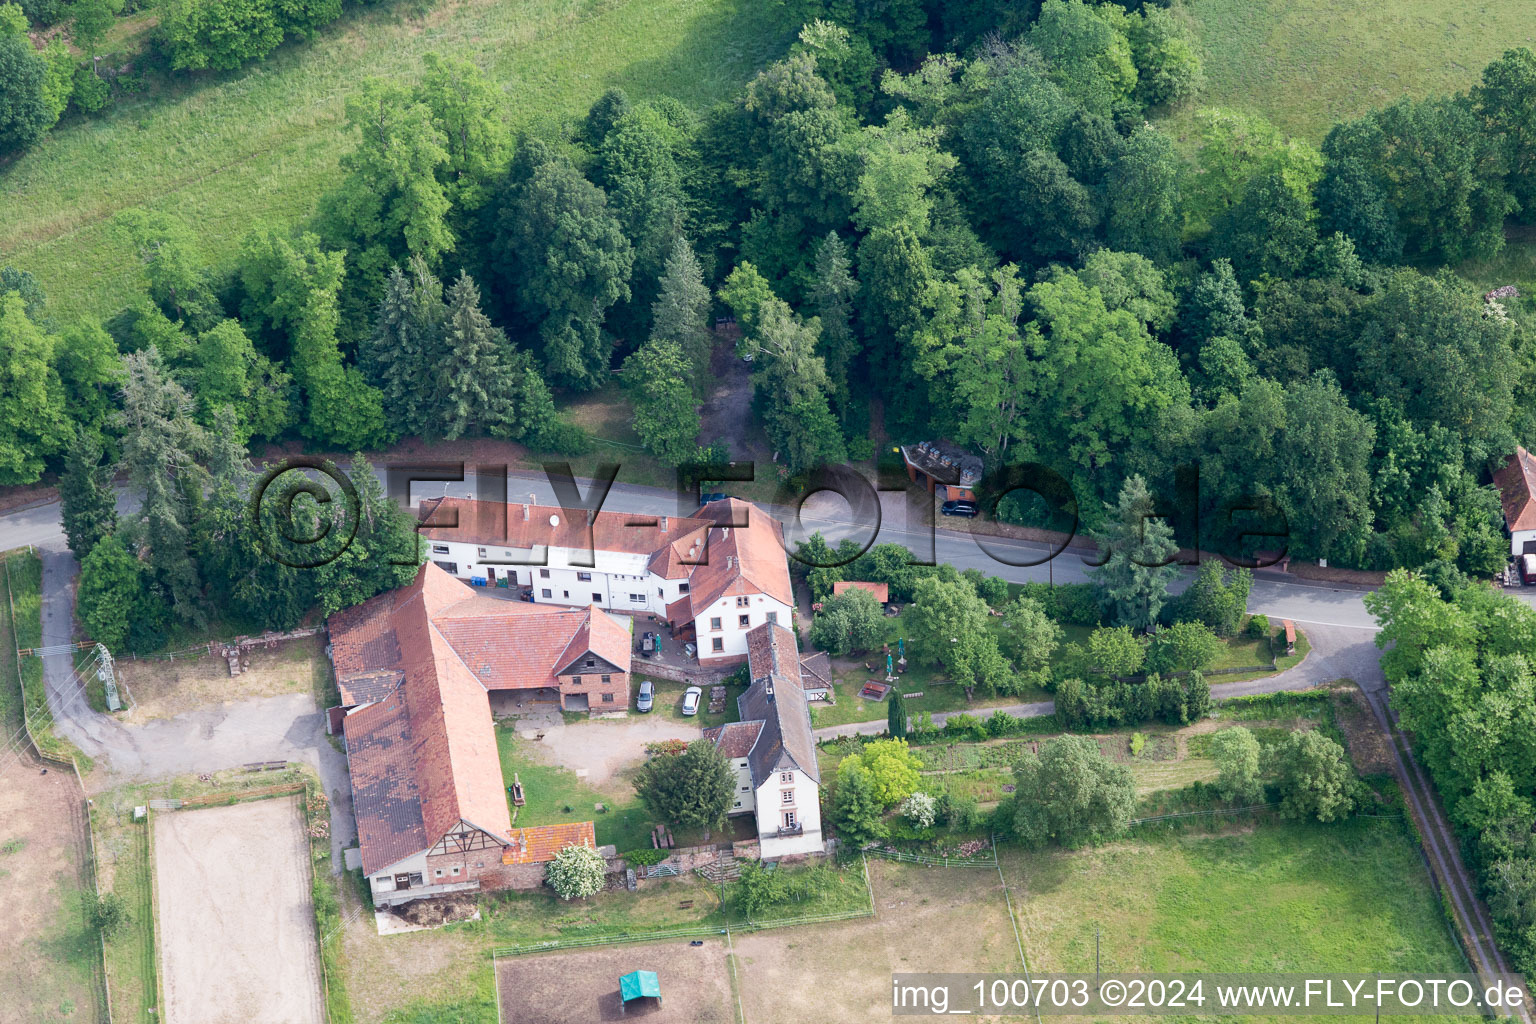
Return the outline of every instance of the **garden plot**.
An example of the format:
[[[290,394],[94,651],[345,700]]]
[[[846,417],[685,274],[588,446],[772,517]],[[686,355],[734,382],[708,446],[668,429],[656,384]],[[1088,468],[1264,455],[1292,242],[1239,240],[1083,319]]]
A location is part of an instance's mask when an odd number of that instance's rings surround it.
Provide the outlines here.
[[[504,1024],[572,1024],[633,1019],[655,1024],[732,1024],[735,1016],[725,939],[706,938],[693,947],[686,938],[657,944],[620,944],[548,954],[504,958],[496,960],[496,981]],[[651,998],[632,1002],[626,1010],[619,1001],[619,978],[634,969],[656,971],[663,997],[659,1007]]]
[[[154,820],[154,864],[164,996],[163,1019],[169,1024],[224,1024],[245,1020],[265,1024],[323,1024],[314,912],[311,907],[309,848],[297,799],[283,798],[157,815]]]
[[[781,928],[733,937],[745,1018],[752,1024],[772,1024],[776,1022],[890,1020],[892,972],[1016,972],[1023,969],[998,870],[990,864],[974,868],[930,868],[870,859],[868,866],[875,899],[876,917],[832,924]]]

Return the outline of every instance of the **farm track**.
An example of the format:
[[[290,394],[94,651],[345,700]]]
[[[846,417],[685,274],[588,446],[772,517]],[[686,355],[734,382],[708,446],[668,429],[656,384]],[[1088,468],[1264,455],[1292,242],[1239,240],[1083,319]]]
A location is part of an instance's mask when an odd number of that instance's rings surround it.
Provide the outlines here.
[[[1474,960],[1473,967],[1487,982],[1513,974],[1495,940],[1492,924],[1460,855],[1459,848],[1438,800],[1437,794],[1415,756],[1408,738],[1398,729],[1396,716],[1387,703],[1387,690],[1361,688],[1379,724],[1390,739],[1397,775],[1407,797],[1434,875],[1447,892],[1456,916],[1456,924]],[[1518,1007],[1518,1017],[1526,1024],[1532,1024],[1528,992],[1524,1003]]]

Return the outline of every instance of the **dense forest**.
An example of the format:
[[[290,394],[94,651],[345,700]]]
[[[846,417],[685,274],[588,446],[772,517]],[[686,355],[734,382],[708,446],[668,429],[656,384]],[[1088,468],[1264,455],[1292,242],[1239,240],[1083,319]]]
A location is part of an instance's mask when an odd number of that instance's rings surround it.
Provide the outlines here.
[[[1500,251],[1507,223],[1536,214],[1536,54],[1512,49],[1466,95],[1407,99],[1331,130],[1319,150],[1245,113],[1197,107],[1204,74],[1189,16],[1179,7],[1054,0],[1000,4],[851,3],[806,3],[799,40],[734,98],[703,112],[610,89],[583,118],[509,135],[500,88],[469,62],[433,56],[419,85],[371,81],[346,105],[356,144],[309,223],[293,234],[256,226],[233,267],[207,266],[193,224],[134,210],[116,220],[142,259],[143,298],[104,322],[55,323],[26,268],[4,268],[0,290],[0,484],[28,483],[62,468],[66,493],[117,468],[143,478],[135,390],[153,386],[170,432],[245,445],[296,438],[324,451],[376,450],[400,438],[504,437],[543,452],[581,453],[591,440],[557,414],[556,397],[622,383],[646,448],[669,464],[696,458],[715,316],[734,314],[751,367],[756,413],[786,474],[874,454],[877,442],[946,437],[982,452],[991,467],[1040,462],[1070,480],[1084,524],[1097,527],[1124,479],[1139,474],[1170,507],[1189,504],[1188,468],[1199,464],[1198,503],[1174,518],[1180,541],[1233,505],[1266,498],[1286,515],[1292,553],[1359,567],[1428,566],[1442,580],[1497,570],[1506,557],[1488,468],[1532,435],[1533,357],[1523,298],[1483,297],[1451,268]],[[1175,107],[1192,112],[1194,135],[1178,140],[1161,124]],[[186,463],[207,468],[213,455],[188,441]],[[1004,501],[1004,517],[1033,511]]]
[[[1508,952],[1516,970],[1529,974],[1536,966],[1536,728],[1536,682],[1531,667],[1536,656],[1536,612],[1519,600],[1478,585],[1439,589],[1417,576],[1400,570],[1389,575],[1386,585],[1364,599],[1383,627],[1377,641],[1402,727],[1413,734],[1415,749],[1432,776],[1492,914],[1501,947]]]

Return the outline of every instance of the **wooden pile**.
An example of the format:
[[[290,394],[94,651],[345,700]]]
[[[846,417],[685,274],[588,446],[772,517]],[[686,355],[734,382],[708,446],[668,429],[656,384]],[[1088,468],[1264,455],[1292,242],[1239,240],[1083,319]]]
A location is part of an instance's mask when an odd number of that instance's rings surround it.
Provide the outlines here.
[[[659,825],[652,829],[651,838],[653,849],[670,849],[675,847],[673,836],[665,826]]]

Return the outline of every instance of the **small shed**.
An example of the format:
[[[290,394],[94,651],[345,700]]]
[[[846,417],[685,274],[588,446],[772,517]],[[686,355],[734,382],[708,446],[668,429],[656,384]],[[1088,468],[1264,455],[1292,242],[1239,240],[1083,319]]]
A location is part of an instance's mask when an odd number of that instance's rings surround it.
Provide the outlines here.
[[[883,582],[855,581],[838,581],[833,584],[833,595],[837,596],[851,589],[865,590],[873,595],[877,601],[883,605],[889,602],[888,584]]]
[[[1284,619],[1282,623],[1284,630],[1286,645],[1286,654],[1291,655],[1295,653],[1296,631],[1294,623],[1288,619]]]
[[[631,1001],[640,998],[654,998],[660,1006],[662,999],[658,976],[654,971],[637,970],[621,976],[620,983],[621,1005],[626,1008]]]

